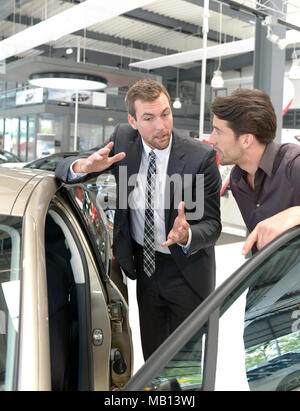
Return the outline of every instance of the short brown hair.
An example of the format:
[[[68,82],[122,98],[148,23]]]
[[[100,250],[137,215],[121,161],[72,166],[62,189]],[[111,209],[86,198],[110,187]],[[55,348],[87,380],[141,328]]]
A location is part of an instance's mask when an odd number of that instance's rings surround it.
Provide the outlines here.
[[[264,144],[270,143],[275,137],[277,125],[276,115],[270,97],[264,91],[256,89],[240,89],[235,90],[231,96],[223,97],[216,97],[211,106],[212,113],[222,120],[226,120],[228,123],[228,127],[232,129],[237,139],[240,135],[249,133],[255,136],[259,143]]]
[[[162,92],[167,96],[170,104],[170,97],[168,92],[164,86],[160,83],[152,79],[146,78],[147,79],[142,79],[136,82],[128,91],[125,98],[125,102],[128,113],[135,118],[136,114],[135,112],[135,108],[134,104],[136,100],[149,101],[154,101],[159,97]]]

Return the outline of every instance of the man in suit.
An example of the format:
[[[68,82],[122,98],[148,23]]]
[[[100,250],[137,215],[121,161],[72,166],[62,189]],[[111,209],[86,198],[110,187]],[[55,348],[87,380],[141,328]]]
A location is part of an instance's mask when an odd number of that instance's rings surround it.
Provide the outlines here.
[[[57,168],[55,176],[65,182],[70,183],[83,181],[88,175],[111,169],[115,175],[117,187],[117,203],[114,224],[113,247],[114,256],[128,277],[137,280],[137,298],[139,307],[141,338],[144,357],[146,360],[152,353],[183,320],[194,310],[213,289],[215,284],[215,266],[214,245],[221,232],[220,213],[220,176],[217,166],[215,152],[207,145],[188,137],[183,137],[179,131],[173,129],[173,121],[169,94],[163,85],[153,80],[143,79],[134,84],[129,90],[125,100],[128,112],[128,124],[117,125],[108,142],[78,157],[64,159]]]

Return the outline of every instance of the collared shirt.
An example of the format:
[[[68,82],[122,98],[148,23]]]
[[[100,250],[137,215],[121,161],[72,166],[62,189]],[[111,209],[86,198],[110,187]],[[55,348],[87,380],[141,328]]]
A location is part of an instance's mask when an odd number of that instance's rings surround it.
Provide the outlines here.
[[[163,253],[170,253],[169,247],[160,246],[166,239],[167,234],[165,228],[165,189],[167,170],[172,143],[172,136],[171,138],[168,147],[162,150],[154,149],[153,151],[156,157],[156,179],[154,203],[154,220],[155,250]],[[149,162],[149,154],[151,150],[142,139],[143,149],[141,162],[135,186],[129,199],[129,205],[131,221],[131,234],[134,240],[142,246],[144,243],[145,202],[146,180]],[[191,231],[189,231],[189,240],[187,244],[183,249],[188,248],[191,240]]]
[[[278,144],[273,142],[267,145],[262,157],[258,168],[255,174],[255,178],[254,183],[255,187],[253,191],[247,182],[247,172],[236,165],[231,172],[230,185],[233,195],[236,200],[247,228],[251,232],[259,222],[287,208],[300,205],[300,145],[292,144]]]
[[[155,250],[164,253],[170,253],[169,248],[160,245],[165,241],[168,234],[165,229],[165,210],[164,206],[165,202],[165,189],[167,170],[172,143],[172,135],[168,147],[162,150],[155,149],[153,150],[156,156],[156,183],[154,203],[154,220]],[[129,205],[131,223],[130,225],[132,238],[138,243],[143,246],[144,242],[145,205],[145,200],[146,180],[148,168],[150,147],[146,145],[140,136],[143,146],[142,157],[138,175],[136,181],[135,186],[128,199]],[[179,244],[185,253],[187,253],[191,244],[192,234],[191,229],[189,229],[189,236],[187,244],[183,245]],[[86,174],[74,173],[73,167],[76,161],[70,165],[69,178],[71,180],[79,176],[83,176]]]

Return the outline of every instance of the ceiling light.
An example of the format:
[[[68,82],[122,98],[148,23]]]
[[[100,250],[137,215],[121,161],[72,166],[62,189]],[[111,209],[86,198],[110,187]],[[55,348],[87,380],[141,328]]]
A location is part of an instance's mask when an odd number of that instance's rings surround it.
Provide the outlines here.
[[[169,55],[132,63],[129,64],[130,67],[134,67],[139,68],[150,70],[162,67],[171,66],[176,66],[180,64],[188,63],[203,60],[204,50],[205,49],[201,48],[200,49],[196,49]],[[252,51],[254,51],[255,41],[253,37],[244,40],[240,40],[232,42],[224,43],[213,46],[207,47],[206,52],[206,58],[211,59],[218,57],[232,56],[234,55],[246,53]]]
[[[176,97],[174,102],[173,103],[173,108],[178,109],[180,109],[182,106],[179,96],[179,67],[177,67],[176,84]]]
[[[76,90],[97,90],[104,89],[107,85],[107,81],[102,77],[95,76],[77,73],[65,73],[54,72],[50,73],[39,73],[30,75],[28,80],[30,84],[35,86],[53,89]]]
[[[66,50],[66,54],[68,54],[69,55],[73,53],[73,49],[71,48],[67,48]]]
[[[179,97],[176,97],[174,102],[173,103],[173,108],[178,109],[180,109],[182,106],[182,104]]]
[[[219,60],[217,70],[214,71],[214,74],[211,83],[211,87],[216,89],[223,88],[224,86],[224,81],[222,75],[222,71],[220,70],[221,66],[221,56],[219,56]],[[220,3],[220,10],[219,19],[220,17],[219,24],[219,45],[222,45],[222,3]]]
[[[214,73],[211,83],[211,87],[216,89],[223,88],[224,86],[224,80],[222,76],[222,71],[218,70],[217,69]]]

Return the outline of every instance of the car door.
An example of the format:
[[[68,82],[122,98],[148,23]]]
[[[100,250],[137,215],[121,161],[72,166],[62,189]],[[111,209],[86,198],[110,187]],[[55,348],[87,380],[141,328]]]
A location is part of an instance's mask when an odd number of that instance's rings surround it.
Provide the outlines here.
[[[112,263],[111,244],[108,222],[103,211],[97,204],[95,193],[83,185],[66,186],[60,189],[52,200],[46,217],[45,241],[48,287],[50,327],[50,350],[52,346],[52,387],[58,384],[58,389],[64,389],[67,382],[67,389],[80,389],[109,390],[122,388],[131,376],[132,350],[131,334],[129,325],[126,286],[120,279],[122,274],[118,266]],[[60,307],[50,307],[51,302],[57,300],[57,279],[61,282],[59,289],[65,287],[68,298],[64,305],[66,312],[62,318],[61,304],[55,304]],[[62,356],[57,357],[57,333],[61,344]],[[71,376],[77,375],[77,380],[68,382],[64,376],[66,372]],[[70,329],[62,344],[63,331],[68,327],[62,325],[64,320]],[[67,277],[63,286],[61,276],[57,276],[57,271],[64,272]],[[123,295],[116,284],[117,280],[122,282]],[[63,370],[61,364],[63,358],[66,365]],[[73,306],[67,308],[71,299]],[[59,268],[59,258],[63,264]],[[74,368],[69,369],[70,363]],[[58,372],[64,375],[57,375]]]
[[[300,385],[300,228],[296,227],[286,232],[250,259],[205,300],[147,361],[126,386],[124,390],[234,390],[275,391],[299,389]]]
[[[112,266],[111,262],[110,239],[105,216],[93,200],[90,192],[84,185],[58,186],[52,173],[40,173],[36,175],[29,173],[32,177],[21,191],[14,203],[12,214],[20,226],[18,234],[15,228],[10,233],[7,222],[2,224],[3,242],[8,251],[2,254],[5,258],[13,248],[15,257],[7,260],[8,267],[18,266],[20,279],[12,277],[14,284],[20,288],[20,319],[9,326],[2,326],[1,330],[8,331],[14,344],[7,343],[14,351],[0,360],[6,363],[5,387],[18,390],[109,390],[122,388],[131,375],[132,357],[132,346],[128,321],[128,307],[125,299],[111,278]],[[2,318],[9,318],[2,306],[9,298],[0,296]],[[13,327],[15,323],[19,324],[18,333],[14,338]],[[1,339],[2,347],[8,338]]]

